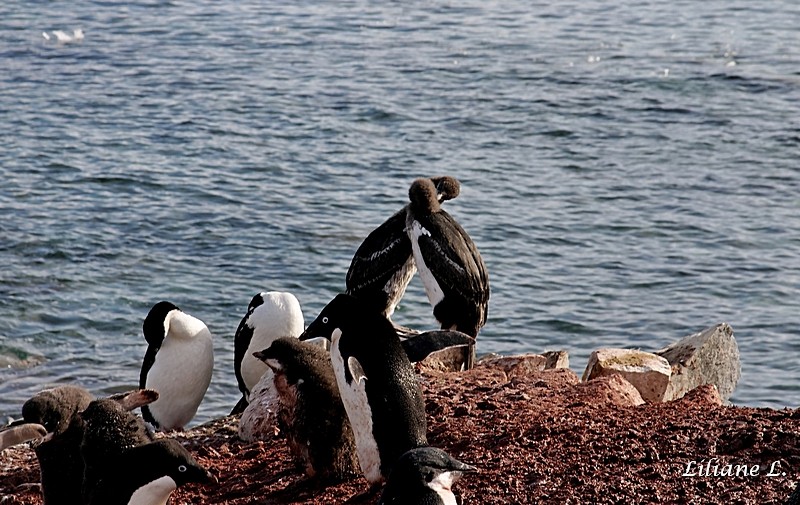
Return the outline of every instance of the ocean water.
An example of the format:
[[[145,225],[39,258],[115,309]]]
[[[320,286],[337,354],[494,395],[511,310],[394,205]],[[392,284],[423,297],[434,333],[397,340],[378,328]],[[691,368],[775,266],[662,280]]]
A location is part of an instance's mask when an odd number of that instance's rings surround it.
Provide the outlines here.
[[[239,396],[233,372],[233,335],[251,297],[260,290],[288,290],[300,299],[307,323],[341,289],[352,254],[366,234],[406,203],[409,183],[416,177],[450,173],[462,181],[462,195],[445,206],[474,238],[488,267],[492,289],[488,321],[479,338],[478,352],[518,353],[565,348],[580,375],[593,348],[616,346],[653,350],[724,320],[733,326],[742,357],[742,378],[732,400],[735,404],[781,408],[800,405],[800,6],[793,0],[762,2],[731,0],[647,2],[641,0],[540,2],[432,1],[386,2],[345,1],[125,2],[75,0],[71,2],[4,2],[0,13],[0,353],[33,357],[39,365],[0,370],[0,415],[17,417],[23,400],[52,384],[80,383],[100,395],[135,387],[145,347],[140,326],[151,305],[165,298],[206,322],[215,336],[216,363],[212,383],[194,424],[228,413]],[[420,329],[436,325],[417,277],[393,319]],[[59,44],[51,32],[83,30],[83,40]]]

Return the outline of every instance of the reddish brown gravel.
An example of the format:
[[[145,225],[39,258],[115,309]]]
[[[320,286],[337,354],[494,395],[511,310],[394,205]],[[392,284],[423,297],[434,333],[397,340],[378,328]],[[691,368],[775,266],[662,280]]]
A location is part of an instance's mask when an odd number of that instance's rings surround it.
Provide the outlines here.
[[[631,406],[630,398],[618,389],[620,381],[604,378],[582,384],[571,370],[537,372],[510,378],[500,369],[480,367],[467,372],[444,374],[430,371],[420,376],[427,403],[429,442],[479,469],[478,473],[465,476],[454,488],[464,504],[689,504],[781,504],[790,493],[800,471],[800,412],[793,410],[756,409],[719,405],[715,389],[703,386],[676,402]],[[304,479],[291,462],[286,442],[281,437],[269,442],[245,443],[236,438],[237,419],[225,418],[177,435],[218,478],[220,483],[210,486],[187,486],[174,493],[171,504],[291,504],[377,503],[377,496],[356,497],[368,487],[363,478],[327,487]],[[29,505],[42,503],[37,487],[28,485],[38,480],[38,465],[29,447],[8,448],[0,457],[0,504]],[[682,476],[692,461],[691,472],[711,461],[722,471],[727,464],[757,466],[758,476]],[[777,476],[766,476],[772,467]]]

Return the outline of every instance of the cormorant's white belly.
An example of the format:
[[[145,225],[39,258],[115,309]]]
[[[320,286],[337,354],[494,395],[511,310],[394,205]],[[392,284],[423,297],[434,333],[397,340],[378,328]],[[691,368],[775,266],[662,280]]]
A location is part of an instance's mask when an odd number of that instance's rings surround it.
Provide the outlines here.
[[[145,386],[157,390],[160,398],[148,406],[149,410],[162,428],[167,430],[184,427],[194,417],[210,383],[213,369],[213,346],[210,335],[198,335],[188,341],[180,341],[167,338],[156,355],[155,361],[148,373]]]
[[[434,308],[444,297],[444,293],[426,263],[422,255],[418,241],[420,236],[424,235],[431,236],[431,233],[426,229],[417,221],[413,221],[410,230],[410,235],[414,260],[428,298]]]
[[[382,481],[380,456],[377,443],[374,437],[372,413],[365,389],[367,378],[363,378],[359,381],[354,380],[348,385],[345,376],[345,364],[339,348],[339,342],[341,335],[341,331],[337,329],[332,333],[331,360],[340,394],[352,428],[354,435],[359,464],[366,479],[372,484]]]
[[[177,487],[176,483],[170,476],[164,476],[149,483],[135,491],[129,500],[127,505],[166,505],[170,495]]]

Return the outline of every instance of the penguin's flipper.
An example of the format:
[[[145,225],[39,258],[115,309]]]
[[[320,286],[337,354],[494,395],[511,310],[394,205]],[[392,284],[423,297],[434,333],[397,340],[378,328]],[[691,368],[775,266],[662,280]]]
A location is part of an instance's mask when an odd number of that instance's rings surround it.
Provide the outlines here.
[[[358,360],[354,356],[350,356],[347,361],[347,365],[352,379],[356,384],[361,385],[361,382],[366,380],[367,378],[361,365]]]
[[[429,355],[438,351],[453,347],[469,346],[475,344],[475,339],[468,335],[459,331],[451,330],[435,330],[421,333],[410,337],[401,343],[410,361],[414,363],[424,360]]]
[[[247,399],[243,395],[232,410],[229,415],[235,415],[242,414],[248,405],[249,403]]]
[[[117,402],[125,411],[131,411],[154,402],[158,399],[159,393],[153,389],[139,389],[113,395],[108,398]]]
[[[45,427],[36,423],[25,423],[23,424],[17,424],[9,427],[0,432],[0,450],[32,440],[40,439],[46,436],[47,432]]]

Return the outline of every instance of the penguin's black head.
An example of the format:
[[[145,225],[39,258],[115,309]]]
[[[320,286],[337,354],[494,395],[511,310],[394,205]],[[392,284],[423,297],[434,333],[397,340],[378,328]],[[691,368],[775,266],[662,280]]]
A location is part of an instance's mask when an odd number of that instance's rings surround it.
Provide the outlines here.
[[[476,468],[453,458],[443,450],[433,447],[423,447],[406,451],[394,465],[389,481],[396,479],[408,482],[416,482],[428,486],[438,483],[447,488],[461,477],[463,473],[476,471]]]
[[[314,338],[322,337],[331,340],[333,331],[338,328],[341,329],[351,323],[358,315],[362,308],[363,303],[351,295],[345,294],[338,294],[334,299],[325,306],[315,320],[309,324],[305,331],[300,335],[299,340],[308,340]]]
[[[217,481],[216,477],[198,463],[189,451],[185,448],[175,439],[162,439],[146,445],[152,445],[153,455],[153,464],[164,470],[164,475],[168,475],[175,481],[178,486],[188,483],[211,483]]]
[[[460,193],[460,184],[458,180],[450,176],[439,176],[437,177],[432,177],[431,179],[437,191],[437,197],[440,203],[445,201],[454,199],[458,197]]]
[[[118,459],[118,464],[123,468],[115,469],[115,472],[144,474],[144,482],[150,482],[156,478],[169,477],[179,486],[189,483],[210,483],[217,482],[216,477],[200,465],[188,450],[175,439],[161,439],[136,446],[126,450],[122,457]]]
[[[149,345],[160,346],[166,335],[166,330],[165,321],[169,313],[174,310],[180,310],[177,306],[167,301],[161,301],[154,305],[150,310],[143,323],[143,334]]]
[[[253,297],[248,306],[248,314],[253,312],[253,310],[264,303],[264,299],[263,297],[264,293],[260,292]]]

